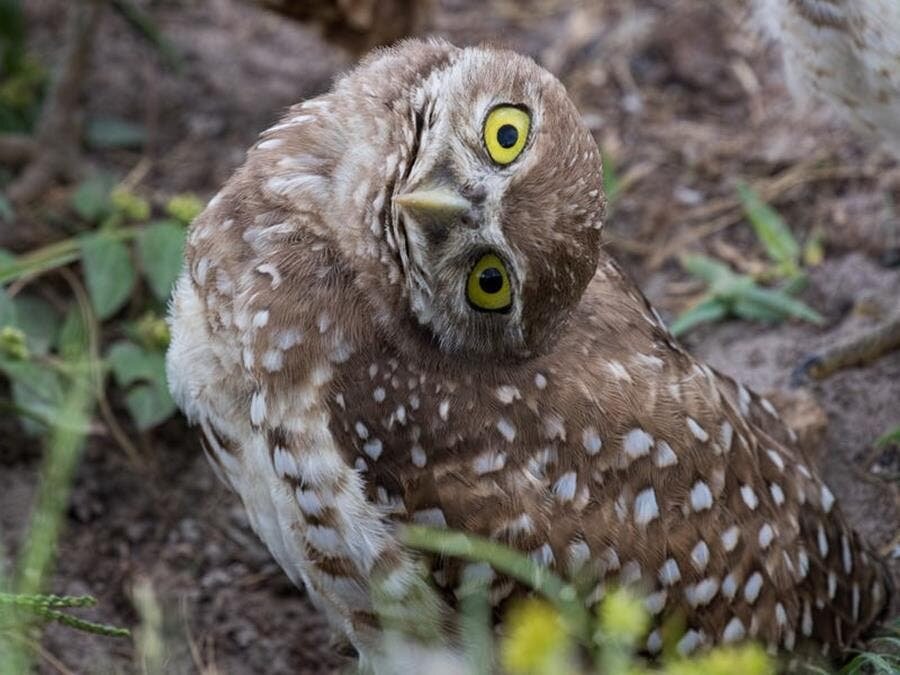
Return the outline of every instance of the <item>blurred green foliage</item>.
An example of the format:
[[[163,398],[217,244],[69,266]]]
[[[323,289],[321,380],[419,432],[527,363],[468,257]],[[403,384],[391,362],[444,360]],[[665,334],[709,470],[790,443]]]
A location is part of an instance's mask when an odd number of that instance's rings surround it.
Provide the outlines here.
[[[694,305],[678,316],[670,328],[674,335],[683,335],[700,324],[717,322],[733,317],[754,321],[774,323],[794,318],[821,325],[823,316],[793,296],[805,285],[805,276],[802,270],[802,260],[821,261],[821,256],[817,248],[821,246],[816,237],[805,250],[794,237],[790,229],[778,213],[764,202],[748,186],[740,185],[739,194],[746,215],[771,264],[757,278],[736,272],[724,263],[701,254],[682,255],[681,265],[689,273],[707,284],[708,290]],[[764,281],[780,281],[779,285],[771,289],[760,284]]]
[[[41,594],[55,561],[58,538],[65,520],[73,476],[78,465],[95,403],[91,390],[99,365],[91,358],[90,339],[86,332],[72,329],[55,331],[54,340],[58,347],[59,357],[43,360],[27,348],[28,338],[26,331],[7,325],[2,330],[4,348],[0,350],[0,369],[11,379],[14,401],[30,413],[22,422],[36,422],[46,448],[36,501],[13,575],[0,568],[0,673],[14,675],[30,672],[31,653],[22,639],[24,629],[39,624],[54,621],[79,630],[113,636],[128,636],[127,630],[81,619],[63,610],[91,606],[97,602],[90,596],[64,597]],[[89,309],[83,301],[72,308],[81,315],[80,324],[89,321]]]
[[[164,206],[162,218],[154,220],[151,205],[141,197],[116,186],[108,175],[87,179],[72,192],[71,209],[77,220],[77,235],[19,256],[0,255],[0,295],[0,353],[7,355],[0,363],[0,371],[9,379],[13,405],[30,433],[41,433],[40,420],[51,419],[63,399],[63,388],[51,365],[61,359],[61,339],[79,329],[72,305],[64,308],[31,289],[31,285],[11,296],[8,289],[16,282],[29,284],[42,274],[80,262],[80,274],[89,299],[94,332],[100,335],[98,347],[102,355],[102,373],[109,374],[137,428],[144,431],[168,419],[176,411],[165,381],[164,356],[169,334],[163,318],[171,290],[180,272],[187,221],[198,213],[200,201],[188,195],[177,196]],[[145,284],[150,293],[137,292]]]
[[[655,673],[670,675],[775,675],[777,663],[759,646],[751,643],[736,647],[721,647],[689,657],[679,654],[676,644],[684,632],[676,618],[665,620],[660,628],[663,636],[662,657],[653,662],[640,654],[654,624],[640,597],[632,587],[610,588],[592,613],[586,610],[589,594],[597,585],[585,579],[569,583],[525,555],[489,540],[457,532],[420,526],[407,526],[400,533],[405,544],[428,553],[460,558],[475,563],[487,563],[497,572],[518,580],[534,591],[534,596],[515,602],[503,618],[497,644],[493,645],[490,614],[482,614],[479,635],[488,639],[487,656],[472,672],[491,672],[485,665],[498,660],[508,675],[651,675]],[[463,623],[472,622],[464,607]]]
[[[25,41],[25,23],[23,9],[21,0],[0,0],[0,133],[16,132],[27,133],[31,131],[37,118],[48,79],[48,75],[44,68],[27,53]]]

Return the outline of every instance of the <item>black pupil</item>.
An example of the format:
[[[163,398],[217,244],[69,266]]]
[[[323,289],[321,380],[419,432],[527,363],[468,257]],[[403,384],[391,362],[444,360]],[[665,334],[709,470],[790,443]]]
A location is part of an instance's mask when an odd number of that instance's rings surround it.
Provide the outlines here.
[[[508,149],[514,146],[518,140],[518,130],[512,124],[504,124],[497,130],[497,140],[501,147]]]
[[[493,266],[482,271],[479,277],[479,285],[482,291],[489,294],[494,294],[499,292],[503,286],[503,277],[500,271]]]

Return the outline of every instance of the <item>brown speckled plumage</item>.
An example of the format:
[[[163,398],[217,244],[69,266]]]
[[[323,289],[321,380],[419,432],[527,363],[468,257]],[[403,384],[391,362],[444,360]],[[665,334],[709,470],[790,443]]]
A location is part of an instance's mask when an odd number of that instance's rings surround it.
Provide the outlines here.
[[[188,242],[187,267],[175,296],[169,370],[175,396],[186,413],[201,426],[214,467],[242,497],[254,527],[295,582],[302,583],[365,657],[377,661],[378,629],[368,593],[368,580],[378,575],[399,599],[417,589],[416,556],[395,543],[393,524],[410,521],[462,529],[507,542],[568,575],[587,569],[599,579],[640,583],[655,616],[681,612],[688,622],[681,650],[752,637],[787,651],[808,643],[834,650],[851,643],[875,620],[887,597],[882,569],[846,524],[833,497],[770,403],[693,359],[676,344],[653,310],[600,245],[604,200],[597,148],[558,81],[525,57],[484,48],[457,49],[444,42],[409,42],[371,57],[326,95],[295,107],[250,150],[247,161],[195,222]],[[487,249],[508,260],[514,297],[508,313],[477,313],[464,300],[464,283],[474,257]],[[481,138],[485,114],[500,102],[527,107],[532,128],[521,157],[503,168],[490,161]],[[468,211],[433,222],[415,218],[394,200],[424,186],[436,186],[464,197]],[[442,562],[431,569],[430,583],[452,590],[459,566]],[[499,604],[518,591],[508,579],[493,580],[492,599]],[[647,650],[659,650],[659,633],[653,632]],[[452,610],[454,595],[446,592],[442,611]]]

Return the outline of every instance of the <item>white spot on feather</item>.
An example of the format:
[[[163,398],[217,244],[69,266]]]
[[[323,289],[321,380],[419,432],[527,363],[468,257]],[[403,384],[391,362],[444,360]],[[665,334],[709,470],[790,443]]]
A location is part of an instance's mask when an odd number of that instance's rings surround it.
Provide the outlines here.
[[[512,403],[516,400],[521,399],[521,394],[518,388],[510,385],[501,385],[495,391],[495,396],[500,402],[507,405]]]
[[[255,391],[251,398],[250,413],[251,423],[255,426],[260,426],[265,419],[267,411],[266,396],[264,391]]]
[[[483,453],[474,459],[472,463],[473,470],[479,475],[482,475],[500,470],[504,468],[506,460],[506,453],[499,451],[490,450]]]
[[[516,435],[516,430],[512,423],[507,418],[500,418],[495,425],[497,429],[506,440],[508,442],[513,442]]]
[[[669,444],[664,439],[656,442],[656,464],[659,468],[663,468],[677,464],[678,460],[677,456]]]
[[[595,427],[591,426],[583,428],[582,435],[582,444],[589,456],[590,455],[596,455],[602,447],[602,442]]]
[[[377,438],[374,438],[363,444],[363,450],[373,461],[377,461],[383,452],[383,444],[381,440]]]
[[[703,572],[706,568],[709,562],[710,552],[706,542],[701,539],[692,550],[691,555],[691,559],[694,566],[699,572]]]
[[[625,454],[632,458],[637,458],[648,454],[653,442],[653,438],[645,431],[639,428],[635,428],[626,433],[623,439],[623,450]]]
[[[828,487],[824,484],[822,484],[820,493],[821,507],[825,513],[830,513],[831,510],[835,501],[835,497]]]
[[[743,622],[737,617],[733,617],[728,623],[723,631],[722,638],[722,643],[727,644],[740,641],[746,636],[746,631]]]
[[[713,497],[708,485],[702,481],[697,481],[694,485],[690,493],[691,505],[695,512],[703,511],[712,507]]]
[[[762,575],[757,571],[752,574],[748,579],[744,587],[744,599],[749,604],[755,603],[758,597],[762,587],[763,581]]]
[[[553,486],[553,490],[557,497],[562,502],[570,502],[574,497],[577,484],[577,475],[575,471],[569,471],[562,475]]]
[[[709,438],[709,436],[705,429],[695,420],[691,417],[687,417],[687,424],[692,434],[701,442],[706,442]]]
[[[758,505],[758,499],[752,487],[746,484],[741,486],[740,492],[744,502],[750,510],[755,510]]]
[[[634,508],[634,518],[637,525],[646,525],[659,516],[659,510],[655,492],[652,487],[639,492],[635,499]]]
[[[658,575],[659,580],[663,585],[670,586],[678,582],[681,578],[681,573],[676,561],[672,558],[668,558],[664,563],[659,570]]]
[[[740,527],[733,525],[725,530],[720,537],[723,547],[727,552],[731,552],[737,545],[740,535]]]
[[[707,578],[685,588],[685,596],[691,606],[695,608],[709,604],[718,592],[719,588],[719,583],[717,579],[713,578]]]

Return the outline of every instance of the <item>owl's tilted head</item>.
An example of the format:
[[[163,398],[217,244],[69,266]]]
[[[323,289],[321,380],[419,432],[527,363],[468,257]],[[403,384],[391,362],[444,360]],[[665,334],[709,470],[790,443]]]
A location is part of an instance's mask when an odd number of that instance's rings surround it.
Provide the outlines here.
[[[437,350],[453,356],[522,358],[545,350],[558,327],[578,301],[596,269],[604,203],[599,152],[560,82],[531,60],[511,52],[486,48],[457,49],[446,43],[413,41],[374,54],[338,83],[330,94],[300,106],[271,131],[303,153],[296,161],[279,146],[280,161],[269,165],[267,189],[283,197],[284,207],[308,212],[310,196],[317,201],[323,238],[333,242],[354,281],[352,291],[363,294],[386,335],[402,349]],[[257,147],[264,151],[276,144],[264,139]],[[315,181],[307,173],[314,163],[317,172]]]

